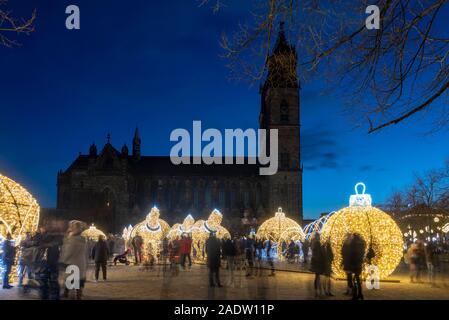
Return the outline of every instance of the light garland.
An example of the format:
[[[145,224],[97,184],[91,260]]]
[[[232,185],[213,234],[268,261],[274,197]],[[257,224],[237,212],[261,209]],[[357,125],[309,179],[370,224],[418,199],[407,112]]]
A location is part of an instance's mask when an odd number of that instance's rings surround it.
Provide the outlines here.
[[[350,196],[350,206],[339,210],[328,219],[322,230],[321,237],[322,244],[330,240],[334,256],[332,268],[334,273],[337,277],[345,277],[345,273],[342,267],[342,255],[341,253],[343,244],[348,235],[356,233],[360,235],[366,243],[365,256],[370,246],[374,251],[375,255],[370,264],[378,267],[380,278],[384,278],[390,275],[395,269],[401,260],[403,253],[403,240],[401,231],[393,219],[387,214],[379,209],[371,206],[371,196],[365,193],[365,184],[359,183],[355,186],[356,194]],[[365,260],[362,276],[366,278],[368,265]],[[357,188],[363,186],[363,193],[359,194]]]
[[[102,236],[106,238],[106,236],[104,232],[96,228],[94,224],[92,224],[89,228],[82,232],[81,235],[87,239],[93,241],[98,241],[99,237]]]
[[[317,233],[321,234],[322,230],[322,229],[327,221],[331,215],[335,213],[334,211],[332,212],[327,214],[312,222],[308,224],[304,227],[305,238],[306,240],[310,240],[313,234]]]
[[[445,233],[449,233],[449,223],[447,223],[442,227],[442,231]]]
[[[167,236],[167,237],[170,241],[180,237],[185,233],[191,234],[192,233],[195,221],[193,217],[189,214],[184,220],[182,224],[176,223],[178,224],[173,225]]]
[[[269,240],[275,243],[279,247],[282,242],[299,241],[304,241],[305,237],[304,232],[301,227],[298,223],[291,219],[286,217],[280,206],[274,217],[267,220],[259,227],[256,234],[256,238],[264,240]],[[278,259],[280,257],[279,251],[277,252]]]
[[[135,226],[132,230],[130,234],[130,239],[132,239],[138,235],[142,237],[143,243],[143,263],[149,263],[152,256],[155,261],[157,261],[160,251],[160,246],[161,242],[167,235],[170,229],[170,227],[167,222],[159,218],[160,212],[157,207],[153,207],[150,212],[147,216],[145,220]]]
[[[22,238],[29,232],[33,233],[37,231],[39,220],[40,207],[37,202],[27,190],[19,184],[12,180],[0,174],[0,245],[3,245],[3,242],[9,232],[10,233],[14,244],[19,245]],[[15,265],[10,275],[12,281],[15,273]],[[0,268],[4,267],[3,264],[0,260]],[[20,255],[19,250],[17,250],[17,255]]]
[[[205,249],[205,244],[211,233],[211,232],[215,232],[217,239],[227,239],[232,238],[228,230],[221,226],[221,224],[223,217],[219,210],[214,209],[211,213],[206,221],[202,220],[198,220],[194,225],[192,229],[192,244],[193,248],[196,252],[196,260],[202,261],[206,258]]]

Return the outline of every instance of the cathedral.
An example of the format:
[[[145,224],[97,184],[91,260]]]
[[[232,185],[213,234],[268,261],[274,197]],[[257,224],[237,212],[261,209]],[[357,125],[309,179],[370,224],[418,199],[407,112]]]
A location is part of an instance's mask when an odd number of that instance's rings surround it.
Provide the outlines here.
[[[244,228],[255,227],[276,212],[278,207],[282,207],[286,214],[301,224],[303,220],[302,199],[302,168],[300,154],[300,119],[299,82],[296,75],[296,64],[297,56],[294,47],[289,44],[282,29],[267,63],[267,76],[260,88],[261,102],[259,121],[261,129],[278,129],[278,153],[279,165],[277,173],[273,175],[259,175],[259,164],[249,164],[246,158],[244,164],[189,164],[173,165],[169,156],[146,156],[141,154],[142,140],[137,127],[134,134],[131,153],[126,144],[119,150],[111,144],[109,134],[106,143],[98,153],[95,143],[91,145],[88,154],[80,154],[66,170],[58,172],[57,183],[57,213],[67,219],[79,219],[89,223],[94,223],[104,231],[118,233],[126,226],[142,221],[153,205],[160,209],[161,218],[172,224],[183,220],[190,213],[196,220],[206,218],[215,207],[223,213],[223,225],[234,232],[247,232]]]

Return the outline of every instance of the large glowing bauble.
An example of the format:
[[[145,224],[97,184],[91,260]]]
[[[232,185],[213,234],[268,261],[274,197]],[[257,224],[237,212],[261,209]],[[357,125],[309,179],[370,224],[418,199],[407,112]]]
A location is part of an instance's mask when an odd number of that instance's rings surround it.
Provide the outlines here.
[[[148,263],[152,257],[156,261],[159,255],[161,242],[167,235],[170,229],[170,227],[167,222],[159,218],[160,214],[159,208],[153,207],[150,212],[147,216],[145,220],[135,226],[131,232],[130,237],[132,239],[138,235],[142,237],[143,243],[143,263]]]
[[[94,224],[93,223],[90,227],[82,232],[81,235],[87,239],[93,241],[98,241],[99,237],[102,236],[105,238],[106,238],[106,236],[104,232],[96,228]]]
[[[168,240],[173,240],[177,238],[179,238],[185,233],[190,234],[192,233],[195,221],[193,217],[189,214],[184,220],[182,224],[176,223],[178,224],[173,225],[167,236]]]
[[[209,238],[211,233],[215,233],[216,237],[219,239],[227,239],[232,238],[228,230],[221,226],[221,224],[223,217],[220,211],[215,208],[211,213],[206,221],[202,220],[198,220],[194,225],[192,229],[192,246],[196,253],[195,259],[200,260],[204,260],[206,256],[205,253],[205,241]]]
[[[305,235],[301,227],[298,223],[291,219],[286,217],[284,212],[282,212],[282,208],[279,207],[274,217],[267,220],[261,224],[257,231],[256,236],[257,239],[268,240],[268,239],[276,243],[279,243],[284,241],[288,243],[292,240],[295,241],[304,241]]]
[[[5,238],[8,232],[10,233],[17,246],[19,243],[21,238],[28,232],[33,232],[37,231],[39,220],[39,216],[40,208],[37,202],[27,190],[14,181],[0,174],[0,238]]]
[[[357,233],[363,238],[366,244],[365,255],[362,277],[366,277],[368,272],[368,263],[366,257],[370,247],[373,249],[375,255],[371,260],[371,265],[376,266],[379,271],[379,277],[384,278],[390,275],[395,269],[400,262],[403,255],[403,239],[401,231],[393,219],[386,213],[376,208],[371,205],[371,196],[365,193],[365,186],[362,182],[355,185],[356,194],[350,196],[350,206],[338,211],[329,217],[321,232],[321,242],[330,241],[334,255],[334,259],[332,267],[334,274],[338,277],[345,278],[345,273],[342,266],[342,246],[348,235]],[[359,185],[363,187],[362,195],[358,193]]]

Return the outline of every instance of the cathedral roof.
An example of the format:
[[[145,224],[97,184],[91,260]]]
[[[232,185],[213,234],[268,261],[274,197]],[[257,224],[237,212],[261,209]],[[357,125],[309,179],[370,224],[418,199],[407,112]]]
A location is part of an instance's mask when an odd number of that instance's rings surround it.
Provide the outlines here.
[[[245,158],[245,164],[228,164],[216,165],[194,164],[186,165],[188,164],[173,165],[169,156],[142,156],[139,161],[135,161],[132,156],[126,156],[128,172],[135,175],[150,176],[159,176],[161,175],[174,176],[244,176],[259,175],[259,164],[248,164],[247,158]],[[86,155],[80,155],[65,172],[66,175],[74,171],[84,171],[88,169],[90,156]],[[117,154],[118,158],[123,159],[123,155]]]

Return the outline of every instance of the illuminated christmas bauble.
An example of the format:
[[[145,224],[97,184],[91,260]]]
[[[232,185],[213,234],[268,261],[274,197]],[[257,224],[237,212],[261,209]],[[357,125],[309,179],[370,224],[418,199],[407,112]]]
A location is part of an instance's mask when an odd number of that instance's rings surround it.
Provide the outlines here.
[[[329,217],[322,230],[321,235],[322,244],[330,240],[333,251],[334,259],[332,268],[335,275],[342,278],[346,276],[342,266],[342,246],[348,235],[357,233],[363,238],[366,244],[365,253],[365,259],[362,276],[366,278],[368,271],[368,264],[366,256],[371,247],[374,252],[374,258],[371,259],[371,264],[377,267],[379,271],[379,277],[384,278],[390,275],[395,269],[400,262],[403,255],[403,239],[401,231],[393,219],[386,213],[381,210],[376,208],[371,205],[371,196],[365,193],[365,186],[362,182],[355,185],[356,194],[350,196],[350,206],[338,211]],[[357,193],[360,185],[363,189],[362,194]]]
[[[152,257],[156,262],[159,256],[161,241],[166,237],[170,229],[169,224],[160,218],[160,212],[157,207],[153,207],[150,212],[147,216],[145,220],[138,224],[133,228],[131,232],[130,237],[132,239],[138,235],[138,236],[142,237],[143,243],[143,263],[149,263]]]
[[[96,241],[98,241],[99,237],[102,236],[105,238],[106,238],[106,236],[104,232],[96,228],[94,224],[93,224],[87,229],[85,230],[80,234],[84,237],[89,240]]]
[[[194,225],[192,229],[192,246],[196,253],[195,258],[200,261],[206,259],[205,248],[205,244],[206,240],[210,237],[211,233],[214,233],[218,239],[227,239],[231,238],[229,231],[221,225],[223,216],[219,210],[214,209],[209,216],[207,220],[198,220]]]
[[[189,214],[184,220],[182,224],[176,223],[178,224],[173,225],[169,232],[167,236],[168,239],[171,240],[181,237],[184,233],[190,234],[192,233],[195,221],[193,217]]]
[[[277,243],[284,241],[289,242],[292,240],[297,241],[304,241],[305,235],[301,227],[298,223],[291,219],[286,217],[284,212],[282,212],[282,208],[278,208],[278,212],[276,212],[274,217],[267,220],[261,224],[257,231],[256,236],[259,239],[266,240],[270,240]]]
[[[0,238],[5,238],[9,232],[18,246],[21,238],[28,232],[33,232],[37,231],[39,220],[40,207],[37,202],[29,192],[19,184],[12,180],[0,174]]]

